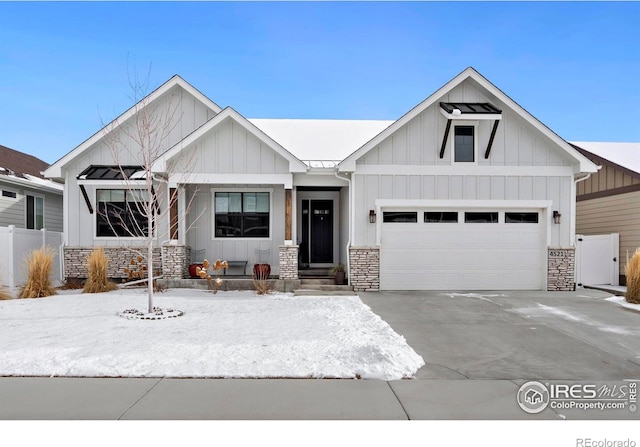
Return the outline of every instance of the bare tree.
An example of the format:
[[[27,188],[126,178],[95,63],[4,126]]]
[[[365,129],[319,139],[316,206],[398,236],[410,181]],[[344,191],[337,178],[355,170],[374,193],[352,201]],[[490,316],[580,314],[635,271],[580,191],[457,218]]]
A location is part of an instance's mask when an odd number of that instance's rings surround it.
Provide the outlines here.
[[[152,173],[152,166],[170,146],[169,138],[180,122],[180,96],[170,91],[166,93],[167,97],[157,103],[151,102],[147,93],[149,81],[149,73],[141,83],[137,75],[128,78],[131,90],[131,99],[134,103],[132,115],[120,123],[117,119],[104,127],[105,140],[124,185],[123,206],[117,207],[112,204],[97,204],[98,213],[103,217],[115,237],[135,237],[144,240],[144,249],[136,253],[146,259],[146,268],[148,291],[148,313],[154,312],[154,289],[153,285],[154,273],[154,248],[158,246],[162,240],[171,239],[177,222],[171,222],[164,228],[160,225],[167,217],[178,198],[177,189],[169,190],[168,175],[171,169],[169,164],[165,173]],[[191,172],[192,160],[186,156],[180,155],[181,172]],[[186,209],[190,209],[195,193],[186,205]]]

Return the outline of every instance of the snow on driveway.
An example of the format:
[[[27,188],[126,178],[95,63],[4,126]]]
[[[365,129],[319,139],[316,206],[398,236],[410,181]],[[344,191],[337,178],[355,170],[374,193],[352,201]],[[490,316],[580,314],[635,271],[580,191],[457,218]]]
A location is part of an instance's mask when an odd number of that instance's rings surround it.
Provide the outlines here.
[[[120,290],[104,294],[77,294],[73,291],[49,298],[0,301],[0,376],[179,377],[266,377],[362,378],[392,380],[410,377],[424,364],[423,359],[387,324],[357,297],[294,297],[290,294],[256,295],[252,292],[220,292],[214,295],[206,291],[186,289],[174,289],[156,295],[155,306],[183,310],[185,316],[162,320],[129,320],[117,316],[118,312],[133,308],[146,311],[146,292],[142,290]]]

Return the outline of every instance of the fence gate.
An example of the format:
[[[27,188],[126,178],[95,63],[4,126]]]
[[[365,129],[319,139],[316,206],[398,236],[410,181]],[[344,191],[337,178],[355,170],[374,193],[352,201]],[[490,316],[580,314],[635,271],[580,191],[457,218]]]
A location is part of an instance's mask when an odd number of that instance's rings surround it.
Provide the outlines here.
[[[611,234],[582,236],[581,234],[576,236],[576,274],[578,286],[589,285],[619,285],[619,233],[613,233]]]

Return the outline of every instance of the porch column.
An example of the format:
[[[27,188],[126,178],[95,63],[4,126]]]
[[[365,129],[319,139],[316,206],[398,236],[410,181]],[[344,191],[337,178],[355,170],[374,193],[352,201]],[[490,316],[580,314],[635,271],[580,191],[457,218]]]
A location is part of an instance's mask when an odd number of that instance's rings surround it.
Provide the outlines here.
[[[177,204],[178,214],[177,218],[178,236],[179,245],[186,245],[186,200],[185,185],[177,185]]]
[[[292,244],[292,189],[288,188],[290,189],[285,189],[285,244]]]

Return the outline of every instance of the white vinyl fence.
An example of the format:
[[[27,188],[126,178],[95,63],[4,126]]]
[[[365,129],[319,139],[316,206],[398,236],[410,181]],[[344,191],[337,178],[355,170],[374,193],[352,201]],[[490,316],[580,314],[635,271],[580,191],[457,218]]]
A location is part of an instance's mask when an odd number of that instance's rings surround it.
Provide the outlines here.
[[[25,258],[30,252],[43,246],[50,246],[54,252],[54,261],[51,274],[51,278],[54,284],[61,283],[63,276],[62,248],[63,242],[63,233],[44,230],[32,230],[17,228],[13,226],[0,227],[0,284],[13,289],[26,284],[27,274]]]

